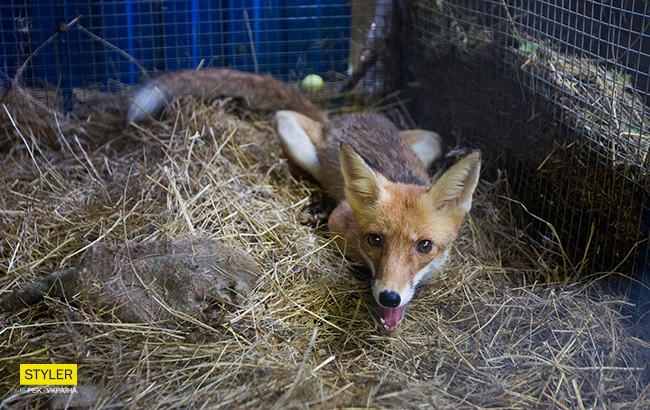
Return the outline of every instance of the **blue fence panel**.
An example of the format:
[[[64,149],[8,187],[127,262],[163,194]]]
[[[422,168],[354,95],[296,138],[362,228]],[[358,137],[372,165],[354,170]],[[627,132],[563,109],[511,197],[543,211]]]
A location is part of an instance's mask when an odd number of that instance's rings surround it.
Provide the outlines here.
[[[224,8],[215,1],[205,0],[197,0],[196,5],[196,20],[195,25],[196,41],[197,45],[196,50],[198,63],[205,67],[220,67],[225,66],[225,57],[226,53],[225,46],[226,39],[225,20],[226,20]],[[191,68],[195,68],[198,64],[194,64]],[[220,6],[215,8],[215,3]]]
[[[2,44],[2,49],[0,53],[0,71],[4,76],[0,80],[6,80],[14,76],[16,72],[21,65],[31,53],[30,32],[32,24],[28,16],[26,8],[21,5],[16,5],[12,4],[0,4],[0,41]]]
[[[198,66],[226,67],[272,74],[286,80],[298,80],[311,72],[323,75],[330,71],[345,72],[349,48],[350,24],[350,10],[347,2],[336,3],[323,0],[233,0],[145,1],[141,0],[99,1],[85,0],[62,2],[55,4],[41,0],[0,5],[0,71],[5,78],[12,78],[18,69],[28,61],[21,80],[27,85],[52,84],[67,88],[99,83],[109,87],[113,84],[134,84],[142,75],[142,69],[149,71],[194,68]],[[63,31],[60,25],[78,18],[79,25]],[[37,54],[34,50],[43,45]]]

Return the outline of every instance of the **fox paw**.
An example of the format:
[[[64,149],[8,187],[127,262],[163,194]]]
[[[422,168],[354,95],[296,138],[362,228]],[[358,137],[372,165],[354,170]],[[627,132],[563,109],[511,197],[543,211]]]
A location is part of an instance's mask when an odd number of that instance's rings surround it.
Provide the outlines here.
[[[318,227],[323,226],[327,222],[329,215],[333,209],[333,205],[326,201],[318,201],[310,204],[304,209],[300,218],[300,222],[304,225],[314,227]]]

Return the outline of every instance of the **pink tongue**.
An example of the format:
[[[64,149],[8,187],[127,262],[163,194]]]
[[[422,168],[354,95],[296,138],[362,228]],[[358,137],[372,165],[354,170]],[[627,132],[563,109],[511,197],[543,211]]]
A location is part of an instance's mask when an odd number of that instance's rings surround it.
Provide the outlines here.
[[[383,321],[384,328],[389,332],[396,331],[403,317],[404,311],[406,306],[396,308],[385,308],[385,307],[381,309],[381,317]]]

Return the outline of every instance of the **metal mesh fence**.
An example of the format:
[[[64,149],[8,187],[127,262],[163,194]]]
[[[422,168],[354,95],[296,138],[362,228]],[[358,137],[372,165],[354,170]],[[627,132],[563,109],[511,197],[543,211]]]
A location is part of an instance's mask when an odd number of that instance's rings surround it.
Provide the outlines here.
[[[409,1],[412,30],[409,38],[420,52],[413,58],[418,86],[420,117],[429,127],[471,142],[482,148],[493,167],[508,170],[515,193],[536,217],[530,225],[534,240],[531,247],[558,254],[573,271],[592,274],[617,269],[627,278],[611,284],[624,290],[642,289],[637,280],[649,282],[646,245],[649,183],[650,111],[647,107],[649,89],[650,40],[647,36],[650,20],[648,4],[642,1],[603,2],[589,1],[452,1]]]
[[[170,70],[214,66],[269,73],[286,80],[294,80],[311,73],[343,72],[347,69],[350,44],[351,12],[347,1],[270,1],[253,0],[205,1],[89,1],[55,2],[10,0],[0,4],[1,23],[0,30],[0,69],[5,79],[13,79],[18,71],[24,84],[33,85],[70,83],[74,87],[96,84],[131,84],[137,81],[144,70]],[[370,7],[367,13],[375,12]]]

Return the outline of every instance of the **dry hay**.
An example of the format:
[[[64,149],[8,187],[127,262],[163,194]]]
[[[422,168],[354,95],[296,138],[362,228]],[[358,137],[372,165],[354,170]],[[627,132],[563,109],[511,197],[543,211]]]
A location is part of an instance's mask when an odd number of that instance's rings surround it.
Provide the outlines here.
[[[1,289],[5,292],[76,263],[82,251],[97,242],[113,243],[204,234],[251,253],[266,275],[246,302],[206,319],[132,323],[108,321],[65,301],[49,299],[34,307],[0,317],[0,364],[1,408],[64,407],[68,397],[19,393],[19,363],[79,363],[79,394],[71,397],[79,407],[110,408],[312,408],[359,407],[382,408],[647,408],[650,404],[647,362],[648,343],[632,336],[618,308],[627,302],[591,292],[591,287],[530,284],[526,279],[559,269],[531,251],[514,223],[505,179],[480,183],[473,211],[452,254],[445,277],[420,290],[398,335],[388,336],[379,329],[368,283],[352,272],[323,229],[303,225],[303,209],[318,196],[318,187],[291,177],[269,121],[248,115],[241,121],[221,101],[207,107],[188,102],[168,121],[148,127],[131,127],[119,138],[95,145],[79,136],[89,123],[68,119],[65,129],[26,106],[1,112],[7,148],[0,152]]]

